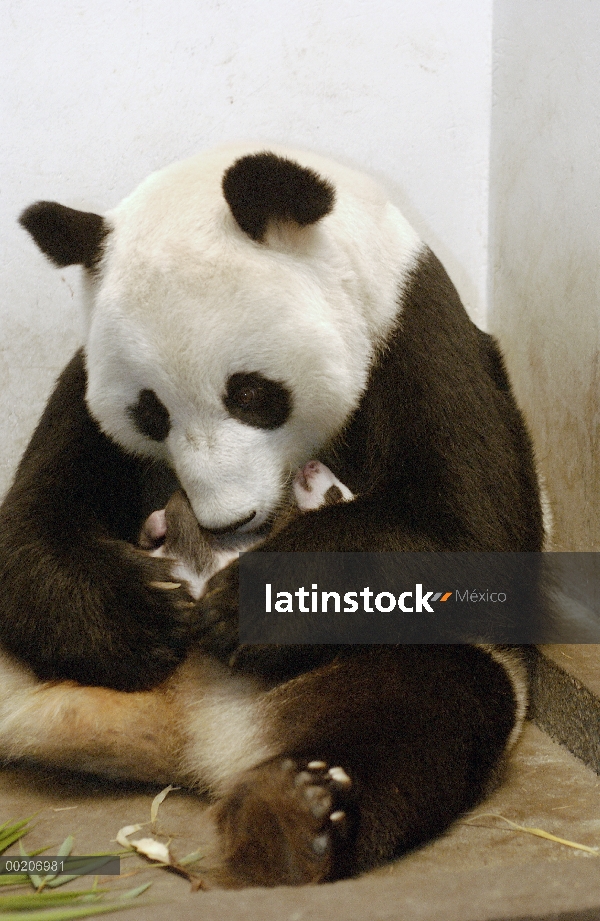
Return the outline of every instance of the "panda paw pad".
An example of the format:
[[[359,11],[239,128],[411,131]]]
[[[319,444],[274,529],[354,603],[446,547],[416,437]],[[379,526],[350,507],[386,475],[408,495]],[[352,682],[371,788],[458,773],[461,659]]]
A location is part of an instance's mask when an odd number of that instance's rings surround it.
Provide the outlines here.
[[[292,759],[282,758],[251,770],[239,778],[236,787],[217,805],[217,822],[229,871],[239,883],[252,881],[254,885],[293,885],[324,880],[334,875],[339,854],[343,852],[350,825],[349,811],[352,781],[343,768],[336,766],[329,768],[326,762],[317,760],[300,765]]]

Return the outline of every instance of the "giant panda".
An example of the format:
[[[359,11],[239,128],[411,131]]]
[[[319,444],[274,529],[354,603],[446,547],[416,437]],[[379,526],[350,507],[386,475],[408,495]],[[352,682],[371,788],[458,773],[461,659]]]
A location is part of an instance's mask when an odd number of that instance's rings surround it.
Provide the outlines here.
[[[1,659],[0,753],[133,779],[186,782],[211,794],[224,876],[232,885],[317,882],[357,874],[438,835],[490,788],[525,716],[527,690],[521,649],[488,645],[243,646],[238,643],[238,568],[234,562],[213,577],[197,603],[173,577],[173,564],[135,546],[143,522],[179,485],[198,526],[210,534],[261,542],[256,551],[541,551],[544,532],[532,446],[494,339],[471,323],[442,265],[372,179],[318,156],[271,146],[225,146],[160,170],[104,217],[41,201],[25,210],[20,222],[54,264],[83,266],[84,345],[61,375],[0,510]],[[271,530],[297,470],[315,456],[353,493],[353,501],[324,505]],[[542,585],[531,596],[543,616]]]

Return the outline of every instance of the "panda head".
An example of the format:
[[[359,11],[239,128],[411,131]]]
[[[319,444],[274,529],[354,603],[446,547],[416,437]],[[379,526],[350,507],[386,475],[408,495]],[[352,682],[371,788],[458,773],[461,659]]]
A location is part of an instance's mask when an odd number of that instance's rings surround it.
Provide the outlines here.
[[[360,402],[377,348],[397,319],[400,289],[419,248],[419,240],[375,184],[361,175],[311,155],[256,148],[222,148],[154,173],[113,211],[101,217],[45,201],[25,210],[20,220],[47,256],[60,266],[78,263],[86,269],[87,289],[85,348],[88,375],[87,406],[105,433],[130,452],[163,460],[173,468],[202,526],[215,530],[256,530],[276,512],[294,471],[336,437]]]

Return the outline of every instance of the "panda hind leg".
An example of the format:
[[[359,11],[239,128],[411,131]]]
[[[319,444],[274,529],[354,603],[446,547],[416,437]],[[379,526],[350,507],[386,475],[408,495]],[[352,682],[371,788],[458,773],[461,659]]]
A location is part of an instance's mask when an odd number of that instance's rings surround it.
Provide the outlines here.
[[[517,702],[507,671],[485,651],[469,646],[393,646],[385,647],[350,647],[330,662],[268,690],[261,701],[261,719],[275,757],[231,778],[212,809],[220,840],[221,859],[227,875],[225,885],[288,885],[344,878],[369,869],[435,837],[486,794],[501,762],[515,724]]]
[[[91,773],[113,779],[169,783],[176,774],[182,742],[179,736],[178,710],[168,684],[152,691],[125,693],[101,687],[85,687],[72,682],[40,682],[12,658],[0,652],[0,760],[5,762],[24,760],[60,770]]]

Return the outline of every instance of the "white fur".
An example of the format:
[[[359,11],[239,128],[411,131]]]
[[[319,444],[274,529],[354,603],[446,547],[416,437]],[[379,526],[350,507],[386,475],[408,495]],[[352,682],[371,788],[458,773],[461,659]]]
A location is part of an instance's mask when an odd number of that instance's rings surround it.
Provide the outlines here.
[[[4,652],[0,652],[0,761],[25,758],[68,770],[76,769],[117,777],[156,782],[168,782],[177,771],[178,757],[182,746],[175,706],[166,690],[128,694],[97,687],[82,687],[73,682],[43,682]]]
[[[417,236],[372,180],[313,155],[269,147],[314,169],[336,187],[336,202],[332,212],[310,227],[271,225],[264,243],[255,243],[237,227],[221,191],[222,174],[239,156],[265,149],[258,145],[212,151],[154,174],[106,218],[112,230],[87,323],[88,405],[104,430],[128,450],[162,458],[172,465],[202,526],[212,528],[227,526],[255,514],[249,528],[259,527],[278,505],[291,472],[301,466],[338,432],[361,399],[375,350],[398,317],[400,291],[421,247]],[[258,372],[285,385],[292,394],[293,410],[286,424],[269,432],[232,419],[222,403],[227,380],[234,372]],[[145,388],[154,390],[169,411],[172,429],[163,444],[138,434],[126,412]]]
[[[265,687],[254,679],[233,676],[228,668],[201,654],[191,655],[170,679],[152,691],[125,693],[104,688],[80,686],[73,682],[42,682],[4,653],[0,653],[0,761],[26,758],[56,767],[97,773],[113,778],[123,778],[154,782],[191,784],[197,789],[221,792],[238,772],[262,762],[277,753],[267,740],[263,712]]]
[[[171,572],[173,580],[185,582],[190,595],[197,600],[204,595],[208,582],[212,576],[239,558],[241,550],[237,549],[226,549],[216,550],[210,564],[199,573],[183,561],[178,560],[172,565]],[[157,557],[169,557],[160,546],[157,550],[152,551],[151,555]]]
[[[232,777],[265,761],[279,753],[277,749],[268,739],[264,708],[265,684],[252,678],[232,674],[229,669],[212,659],[199,655],[190,657],[175,677],[175,695],[180,708],[185,742],[182,753],[180,771],[183,777],[197,789],[207,789],[214,793],[222,793]]]
[[[310,461],[297,473],[292,485],[295,499],[299,509],[305,511],[318,509],[324,502],[326,493],[333,485],[340,489],[343,501],[350,501],[355,497],[347,486],[338,479],[327,466],[318,461]]]

